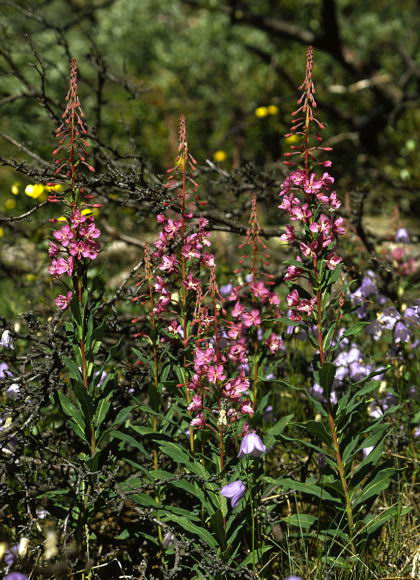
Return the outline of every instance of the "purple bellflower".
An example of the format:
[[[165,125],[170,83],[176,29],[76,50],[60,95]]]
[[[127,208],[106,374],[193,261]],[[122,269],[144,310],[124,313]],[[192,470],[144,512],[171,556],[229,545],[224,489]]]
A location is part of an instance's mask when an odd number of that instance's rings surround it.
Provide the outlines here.
[[[2,346],[6,348],[14,350],[13,339],[11,334],[9,330],[7,330],[7,329],[3,331],[0,341],[0,346]]]
[[[405,228],[399,228],[396,233],[395,238],[395,242],[400,243],[410,243],[410,238],[408,230]]]
[[[220,494],[229,499],[230,499],[232,509],[236,506],[245,494],[246,488],[242,481],[238,480],[226,485],[221,489]]]
[[[9,367],[7,363],[0,363],[0,379],[2,379],[13,376],[13,374],[9,369]]]
[[[266,447],[263,442],[261,438],[255,433],[248,433],[242,439],[239,452],[237,457],[242,457],[245,455],[252,455],[258,457],[266,452]]]

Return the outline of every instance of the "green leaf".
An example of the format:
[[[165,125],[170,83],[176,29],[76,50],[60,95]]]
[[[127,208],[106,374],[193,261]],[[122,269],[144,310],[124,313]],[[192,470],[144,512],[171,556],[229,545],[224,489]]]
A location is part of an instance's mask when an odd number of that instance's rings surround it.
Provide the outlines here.
[[[185,517],[165,512],[164,518],[173,522],[177,524],[187,531],[199,537],[206,544],[215,549],[218,547],[217,541],[209,532],[209,531],[193,523]]]
[[[276,479],[270,478],[266,478],[272,483],[274,483],[283,488],[285,491],[290,490],[303,493],[323,499],[325,501],[331,501],[337,503],[341,503],[340,499],[329,494],[326,490],[319,486],[314,483],[304,483],[296,481],[291,479],[285,478]]]
[[[117,430],[114,430],[109,432],[111,439],[114,438],[118,439],[140,450],[146,455],[147,455],[146,451],[141,443],[139,443],[136,439],[129,435],[125,433],[121,432]]]
[[[110,404],[109,399],[112,393],[110,393],[107,397],[103,398],[98,401],[98,405],[93,418],[93,422],[94,426],[98,428],[102,423],[105,419],[107,415],[110,408]]]
[[[336,367],[333,363],[325,362],[322,366],[319,372],[320,386],[329,394],[331,390],[333,384],[336,371]]]
[[[140,435],[144,436],[145,435],[155,435],[159,433],[155,430],[149,427],[143,426],[130,425],[130,428]]]
[[[261,559],[264,554],[274,548],[270,545],[265,545],[260,548],[255,549],[255,550],[250,552],[247,556],[238,566],[243,567],[254,563],[258,563]]]
[[[181,446],[174,443],[165,441],[165,442],[158,441],[160,447],[163,453],[172,459],[177,463],[186,464],[190,464],[190,459],[189,455],[185,452]]]
[[[198,486],[196,482],[192,483],[188,481],[182,480],[175,480],[171,482],[172,486],[176,487],[185,491],[191,495],[195,497],[201,502],[203,506],[208,506],[202,489]],[[210,515],[214,511],[213,507],[208,515]]]
[[[291,414],[281,418],[281,419],[276,422],[273,426],[268,429],[267,434],[273,436],[277,436],[281,434],[285,428],[289,423],[293,417],[295,415]]]
[[[74,432],[83,442],[88,443],[84,430],[82,430],[80,424],[76,423],[73,419],[69,419],[68,423],[70,425]]]
[[[76,434],[85,442],[87,442],[85,431],[86,426],[81,412],[62,392],[58,392],[58,396],[64,413],[72,419],[69,423]]]
[[[315,516],[310,514],[294,514],[289,516],[282,518],[282,521],[292,526],[295,526],[302,529],[307,530],[319,519]]]
[[[332,443],[331,435],[327,432],[323,424],[318,421],[311,420],[302,424],[303,428],[316,436],[318,440],[330,446]]]
[[[365,485],[363,490],[360,496],[355,499],[354,503],[354,507],[358,506],[364,503],[373,496],[377,496],[389,486],[391,479],[396,472],[396,470],[392,468],[385,469],[381,469],[376,475],[373,480],[369,482]]]
[[[68,358],[69,357],[64,357],[63,362],[69,372],[69,376],[79,383],[82,383],[82,375],[80,370],[78,366],[73,360]]]
[[[361,442],[357,450],[360,451],[365,448],[375,446],[378,442],[378,441],[384,437],[384,433],[389,429],[389,425],[382,423],[375,423],[370,430],[373,431],[370,436],[369,436]]]
[[[349,461],[350,463],[356,452],[354,451],[359,442],[359,437],[357,434],[349,443],[344,449],[343,453],[342,454],[342,460],[344,465],[346,466]]]
[[[120,410],[114,422],[114,426],[117,426],[123,423],[127,418],[130,412],[137,406],[133,405],[132,405]]]
[[[378,515],[369,514],[364,518],[363,522],[366,524],[364,528],[365,533],[370,534],[374,533],[378,529],[391,519],[403,516],[410,512],[412,508],[408,507],[393,506]]]
[[[354,336],[354,335],[358,334],[369,324],[371,324],[368,322],[358,322],[354,324],[343,333],[342,337]]]

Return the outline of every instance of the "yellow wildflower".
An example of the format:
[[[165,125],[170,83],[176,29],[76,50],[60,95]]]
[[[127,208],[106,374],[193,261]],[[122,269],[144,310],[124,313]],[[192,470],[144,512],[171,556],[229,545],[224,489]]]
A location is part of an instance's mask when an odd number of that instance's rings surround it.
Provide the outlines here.
[[[269,114],[268,109],[268,108],[264,106],[261,106],[255,109],[255,115],[260,118],[266,117]]]
[[[16,206],[16,200],[14,199],[7,199],[4,205],[5,209],[9,210],[10,209],[14,209]]]
[[[273,115],[274,115],[278,114],[279,110],[277,106],[275,105],[271,105],[267,107],[268,114]]]
[[[36,279],[36,275],[32,273],[27,273],[25,276],[26,280],[29,281],[34,281]]]
[[[11,189],[11,193],[14,195],[18,195],[19,193],[19,182],[15,182],[12,186]]]
[[[84,215],[91,215],[96,216],[100,213],[99,212],[97,208],[86,208],[81,210],[81,214]]]
[[[213,155],[214,160],[217,162],[222,162],[226,160],[227,158],[227,154],[225,151],[221,150],[217,150]]]
[[[55,185],[45,186],[45,189],[48,191],[58,192],[62,191],[63,187],[61,184],[57,184]]]
[[[36,199],[40,197],[43,194],[44,190],[44,186],[41,184],[33,184],[35,185],[30,185],[26,186],[25,190],[25,194],[30,197]]]
[[[299,136],[294,134],[284,138],[287,144],[293,144],[299,141]]]

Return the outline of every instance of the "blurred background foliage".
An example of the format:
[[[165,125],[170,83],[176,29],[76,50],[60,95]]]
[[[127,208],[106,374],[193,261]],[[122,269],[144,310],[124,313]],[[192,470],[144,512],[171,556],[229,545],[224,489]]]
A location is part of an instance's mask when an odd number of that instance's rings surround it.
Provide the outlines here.
[[[55,132],[67,90],[69,57],[77,57],[80,69],[80,94],[92,139],[98,172],[116,159],[126,168],[137,167],[139,181],[158,186],[176,154],[178,117],[183,112],[187,118],[190,149],[204,170],[202,195],[212,208],[246,225],[247,214],[232,191],[250,190],[238,185],[239,181],[258,185],[258,194],[266,209],[261,218],[265,226],[278,227],[281,212],[273,211],[282,172],[281,156],[291,143],[285,136],[303,73],[305,46],[315,45],[315,77],[320,119],[326,123],[325,144],[334,146],[332,156],[338,191],[350,214],[352,194],[363,195],[368,223],[374,233],[391,240],[398,225],[408,225],[415,236],[418,229],[420,156],[417,144],[420,116],[420,57],[419,44],[420,12],[416,0],[369,0],[362,3],[346,0],[136,0],[11,0],[0,2],[3,17],[0,44],[0,143],[0,235],[3,239],[0,261],[9,278],[19,274],[21,282],[31,287],[37,274],[46,270],[45,228],[51,207],[32,215],[30,221],[6,222],[47,198],[35,171],[33,178],[15,171],[17,163],[23,162],[49,173]],[[103,211],[103,217],[130,237],[151,230],[156,207],[143,209],[127,187],[122,198],[112,188],[105,192],[108,202],[120,205],[117,219],[111,208]]]

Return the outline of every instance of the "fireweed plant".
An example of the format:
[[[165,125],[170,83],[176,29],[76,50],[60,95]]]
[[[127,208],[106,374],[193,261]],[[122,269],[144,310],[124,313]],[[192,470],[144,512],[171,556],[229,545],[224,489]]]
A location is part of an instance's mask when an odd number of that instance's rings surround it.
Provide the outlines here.
[[[319,541],[326,543],[321,556],[327,568],[335,566],[340,567],[352,574],[362,573],[363,565],[361,556],[373,535],[384,522],[398,514],[400,507],[392,506],[375,518],[370,511],[379,494],[389,486],[396,472],[381,457],[388,426],[385,420],[386,411],[354,435],[353,424],[361,410],[365,408],[371,392],[378,388],[378,382],[373,380],[386,369],[362,368],[361,354],[350,342],[366,325],[362,322],[345,327],[344,292],[334,293],[332,288],[340,280],[342,259],[337,253],[337,242],[345,233],[343,217],[336,215],[341,203],[333,189],[334,179],[327,170],[332,165],[330,160],[320,160],[320,153],[332,151],[330,147],[320,146],[322,124],[316,117],[315,89],[312,78],[313,64],[313,53],[310,47],[307,53],[306,77],[300,88],[302,92],[297,110],[292,113],[293,121],[289,135],[298,135],[299,141],[286,156],[291,171],[282,184],[280,193],[281,203],[279,207],[289,215],[290,223],[281,237],[297,252],[296,258],[289,261],[285,279],[290,286],[286,299],[291,323],[304,329],[307,340],[316,350],[312,360],[314,383],[308,394],[317,418],[299,425],[308,438],[300,438],[299,442],[307,447],[311,454],[318,453],[320,476],[308,480],[303,484],[290,480],[281,482],[284,488],[302,492],[306,498],[312,495],[313,503],[323,507],[317,516],[312,512],[298,514],[302,528],[310,539],[316,528]],[[370,452],[361,455],[364,448],[369,448]],[[352,369],[351,362],[359,364]]]
[[[101,205],[93,202],[94,196],[80,185],[80,171],[85,168],[90,172],[96,171],[88,161],[88,134],[78,95],[77,62],[72,58],[69,90],[66,97],[67,105],[62,116],[62,123],[56,130],[57,147],[54,151],[56,182],[48,184],[51,190],[49,201],[59,206],[62,217],[50,220],[56,225],[49,246],[50,265],[48,271],[65,291],[54,300],[58,310],[69,311],[69,321],[65,322],[68,344],[71,348],[69,355],[63,361],[68,374],[70,392],[58,391],[57,396],[63,411],[68,417],[68,423],[80,442],[78,457],[86,476],[72,490],[75,507],[72,511],[78,539],[89,553],[89,533],[86,524],[96,508],[90,500],[93,487],[98,483],[97,474],[102,462],[104,452],[112,437],[112,430],[124,421],[130,409],[123,410],[110,425],[107,421],[111,403],[113,374],[105,370],[112,353],[112,349],[106,358],[100,353],[104,326],[94,317],[100,302],[100,296],[95,287],[95,271],[90,268],[101,249],[99,240],[101,233],[95,222],[94,210]],[[105,360],[99,363],[98,356]]]

